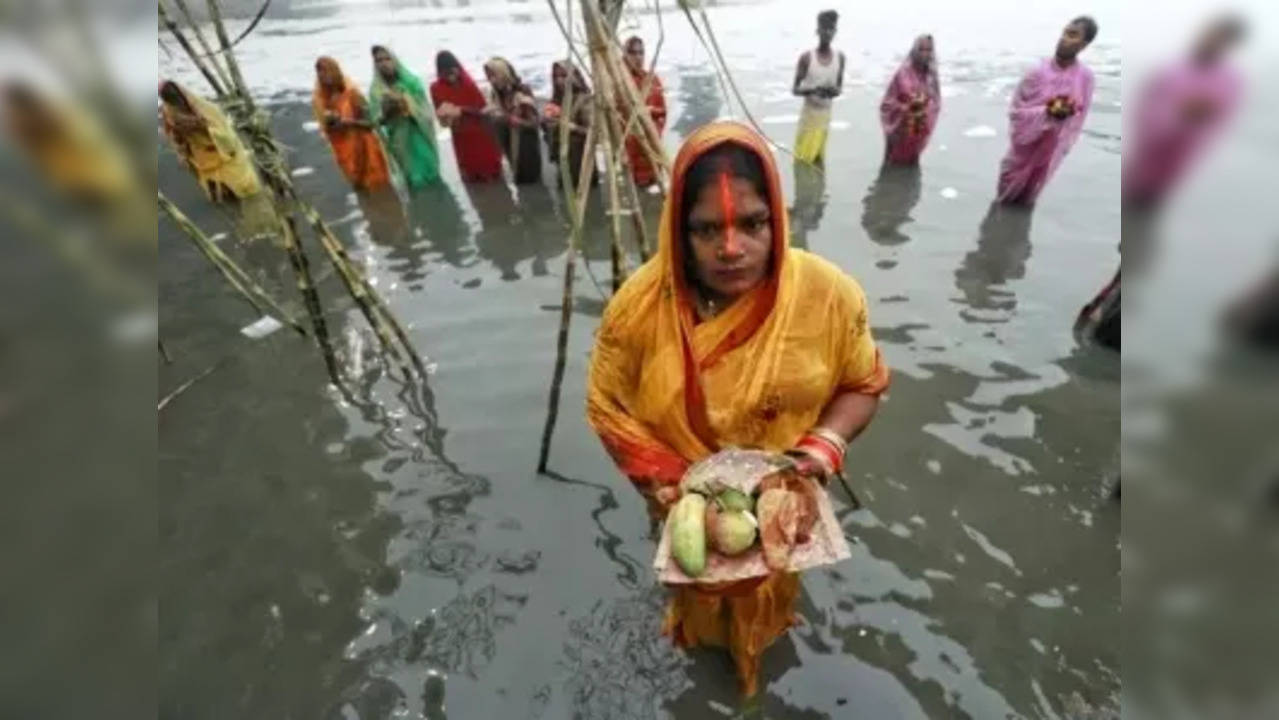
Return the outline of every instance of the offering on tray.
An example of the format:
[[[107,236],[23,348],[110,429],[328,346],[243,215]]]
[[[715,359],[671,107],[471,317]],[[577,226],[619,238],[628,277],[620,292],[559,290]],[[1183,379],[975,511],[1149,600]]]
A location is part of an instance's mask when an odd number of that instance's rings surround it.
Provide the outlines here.
[[[679,485],[681,496],[668,515],[654,563],[660,581],[668,584],[719,583],[762,577],[777,571],[796,571],[834,563],[851,556],[826,492],[813,479],[799,475],[791,458],[776,453],[729,448],[690,467]]]

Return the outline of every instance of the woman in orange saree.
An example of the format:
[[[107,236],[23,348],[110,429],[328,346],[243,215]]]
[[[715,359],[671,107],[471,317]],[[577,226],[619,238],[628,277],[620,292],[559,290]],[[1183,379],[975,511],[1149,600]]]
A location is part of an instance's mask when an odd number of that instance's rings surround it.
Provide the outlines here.
[[[335,159],[350,183],[358,190],[371,190],[388,186],[392,179],[383,148],[372,122],[368,104],[356,85],[343,74],[337,62],[326,56],[318,59],[315,64],[317,78],[312,98],[312,104],[315,117],[332,148]]]
[[[889,375],[869,331],[865,296],[857,283],[831,263],[789,245],[786,206],[774,161],[764,139],[741,123],[723,122],[706,125],[688,137],[674,161],[671,185],[661,219],[658,254],[632,276],[607,306],[593,353],[588,384],[587,417],[615,462],[643,495],[655,517],[663,518],[678,494],[677,485],[688,465],[730,445],[796,453],[805,471],[823,479],[841,470],[845,445],[869,424]],[[733,656],[743,694],[754,695],[761,653],[793,623],[799,575],[783,572],[726,587],[682,586],[673,590],[663,630],[680,646],[725,646]]]

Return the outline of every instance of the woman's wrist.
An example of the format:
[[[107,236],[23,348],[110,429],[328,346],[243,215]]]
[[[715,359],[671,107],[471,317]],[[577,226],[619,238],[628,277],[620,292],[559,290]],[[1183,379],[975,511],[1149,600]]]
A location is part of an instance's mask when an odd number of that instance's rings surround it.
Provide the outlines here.
[[[791,454],[800,456],[816,464],[825,478],[842,472],[847,446],[847,442],[838,432],[819,426],[809,431],[799,440],[791,451]]]

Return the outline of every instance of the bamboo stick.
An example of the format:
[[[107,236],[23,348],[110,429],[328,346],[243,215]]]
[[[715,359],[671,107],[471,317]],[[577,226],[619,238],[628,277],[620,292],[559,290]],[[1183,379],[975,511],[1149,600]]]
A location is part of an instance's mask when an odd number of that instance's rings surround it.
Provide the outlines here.
[[[604,119],[597,116],[588,129],[576,195],[572,199],[576,202],[572,212],[572,227],[569,235],[563,286],[560,325],[557,337],[557,352],[548,401],[548,410],[541,443],[538,465],[538,473],[546,473],[551,441],[557,420],[562,383],[566,366],[567,346],[572,309],[572,292],[574,281],[576,254],[582,228],[586,202],[591,179],[595,170],[595,153],[597,128]],[[568,170],[561,167],[561,179],[567,189],[570,185]]]
[[[159,17],[169,31],[188,55],[195,66],[205,78],[217,96],[222,97],[228,93],[217,77],[214,76],[195,51],[176,24],[170,19],[165,10],[163,4],[159,4]]]
[[[269,310],[305,338],[307,333],[303,327],[277,303],[242,269],[215,244],[183,213],[162,193],[158,193],[158,204],[160,209],[172,219],[232,287],[261,315],[267,315]]]
[[[253,114],[255,107],[247,85],[241,73],[234,54],[231,49],[231,44],[222,19],[219,5],[217,0],[206,0],[207,7],[217,37],[222,47],[222,56],[225,61],[233,83],[241,98],[249,116]],[[183,6],[183,0],[174,0]]]

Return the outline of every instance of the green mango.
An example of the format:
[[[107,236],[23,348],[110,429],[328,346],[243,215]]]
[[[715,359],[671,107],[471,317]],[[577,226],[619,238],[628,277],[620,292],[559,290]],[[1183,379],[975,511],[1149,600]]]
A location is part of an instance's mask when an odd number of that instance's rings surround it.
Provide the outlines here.
[[[713,530],[712,541],[716,550],[725,556],[733,556],[741,554],[754,545],[757,535],[758,524],[753,515],[746,511],[726,511],[719,513]]]
[[[738,511],[749,512],[753,510],[753,502],[751,496],[738,490],[731,488],[725,489],[716,496],[721,508],[727,511]]]

